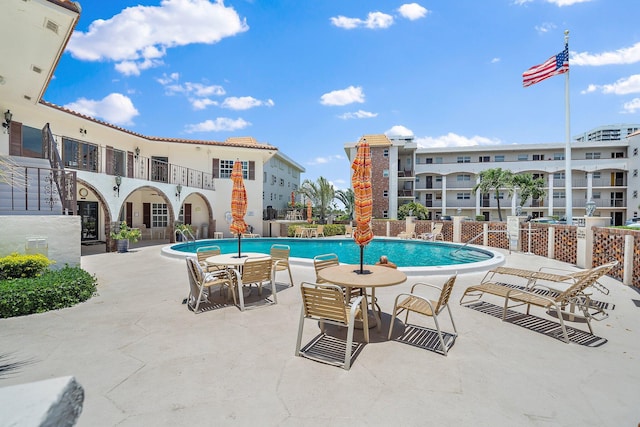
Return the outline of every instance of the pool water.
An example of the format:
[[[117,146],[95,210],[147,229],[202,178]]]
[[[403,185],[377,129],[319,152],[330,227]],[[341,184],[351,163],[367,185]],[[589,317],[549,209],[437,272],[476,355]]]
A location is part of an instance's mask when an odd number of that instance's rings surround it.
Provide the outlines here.
[[[494,257],[494,252],[473,247],[458,245],[448,243],[430,242],[418,240],[406,240],[375,238],[364,249],[364,264],[373,264],[379,260],[382,255],[386,255],[388,259],[399,267],[419,267],[442,266],[483,262],[489,260]],[[281,244],[290,246],[290,257],[312,259],[317,255],[329,253],[336,253],[341,263],[356,264],[360,262],[360,247],[351,239],[316,239],[284,238],[253,238],[241,240],[241,247],[243,252],[252,252],[269,253],[272,244]],[[223,254],[237,252],[238,248],[238,239],[217,239],[215,240],[200,240],[195,242],[174,244],[171,250],[186,253],[195,253],[198,247],[219,246]]]

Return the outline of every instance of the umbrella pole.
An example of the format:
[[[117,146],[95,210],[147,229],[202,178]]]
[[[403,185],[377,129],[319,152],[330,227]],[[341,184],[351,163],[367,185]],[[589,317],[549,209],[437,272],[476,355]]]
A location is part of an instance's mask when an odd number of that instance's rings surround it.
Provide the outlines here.
[[[238,233],[238,258],[242,257],[241,256],[241,233]]]
[[[360,274],[364,274],[363,265],[363,255],[364,245],[360,245]]]

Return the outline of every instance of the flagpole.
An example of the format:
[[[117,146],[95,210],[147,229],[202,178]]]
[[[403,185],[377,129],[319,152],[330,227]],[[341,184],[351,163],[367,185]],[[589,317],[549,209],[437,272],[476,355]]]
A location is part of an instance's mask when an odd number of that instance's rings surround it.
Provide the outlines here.
[[[573,217],[572,210],[572,177],[571,154],[570,117],[569,73],[569,69],[565,74],[565,187],[566,213],[565,213],[567,224],[571,226]],[[565,30],[565,46],[568,46],[569,34],[569,30]]]

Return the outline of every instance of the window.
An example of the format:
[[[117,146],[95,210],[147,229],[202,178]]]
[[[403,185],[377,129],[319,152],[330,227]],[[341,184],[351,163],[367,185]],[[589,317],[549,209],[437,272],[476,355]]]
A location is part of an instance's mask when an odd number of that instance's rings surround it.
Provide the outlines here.
[[[276,182],[277,181],[277,177],[275,175],[271,175],[271,183],[273,186]]]
[[[633,149],[633,156],[637,156],[638,154],[638,149],[637,147]]]
[[[559,173],[554,173],[553,176],[554,180],[564,180],[565,178],[565,172],[557,172]]]
[[[163,203],[151,203],[151,227],[167,227],[168,223],[167,205]]]
[[[388,196],[388,190],[383,190],[383,197],[387,198]]]
[[[601,153],[599,152],[587,152],[585,158],[588,159],[600,159],[601,157]]]
[[[471,197],[471,193],[465,192],[463,193],[457,193],[456,198],[457,196],[457,200],[469,200]]]
[[[499,192],[497,196],[494,195],[494,199],[500,199],[500,200],[504,199],[504,194],[503,192]]]
[[[234,160],[222,160],[222,158],[219,162],[219,168],[220,178],[230,178],[233,168]],[[242,161],[243,179],[247,180],[249,176],[248,171],[248,161]],[[272,174],[272,184],[276,182],[273,180],[274,176]]]
[[[461,174],[457,175],[457,181],[460,182],[470,182],[471,180],[471,176],[468,174]]]
[[[70,139],[63,138],[63,160],[65,167],[93,172],[98,172],[98,146]]]
[[[601,197],[601,192],[592,192],[592,198],[595,199],[600,199]]]
[[[490,156],[479,156],[479,162],[490,162]]]
[[[601,177],[601,173],[599,172],[593,172],[592,174],[592,178],[595,179],[600,179]],[[587,172],[585,172],[585,177],[588,178],[589,173]]]
[[[612,152],[611,154],[611,158],[624,158],[624,153],[622,152]]]
[[[553,160],[564,160],[565,158],[564,153],[554,153],[553,156]]]
[[[433,158],[426,158],[425,161],[426,159],[425,163],[428,164],[432,164],[433,162]]]
[[[534,161],[537,161],[544,160],[544,155],[540,154],[533,154],[533,157],[532,157]]]
[[[389,217],[388,215],[388,211],[386,210],[384,210],[383,213],[383,218],[387,218]]]
[[[388,177],[389,175],[389,171],[388,169],[384,169],[383,172],[383,177]]]
[[[565,197],[565,191],[554,191],[553,194],[553,199],[564,199]]]
[[[505,156],[503,155],[496,155],[494,158],[495,162],[504,162],[505,158]]]
[[[435,178],[435,182],[437,183],[441,183],[443,179],[442,176],[436,176]]]
[[[111,149],[107,149],[107,172],[113,175],[126,176],[126,152],[121,150]],[[156,176],[156,181],[166,182],[166,180],[159,179],[158,180]]]
[[[383,157],[388,157],[389,155],[389,151],[388,149],[384,149],[383,152]]]
[[[528,154],[518,154],[517,159],[519,161],[528,161]]]
[[[458,156],[457,159],[457,163],[470,163],[470,156]]]
[[[435,163],[438,164],[442,164],[443,162],[443,158],[441,157],[436,157],[435,159]]]
[[[281,178],[280,179],[279,185],[283,187],[284,187],[284,180],[285,179]]]

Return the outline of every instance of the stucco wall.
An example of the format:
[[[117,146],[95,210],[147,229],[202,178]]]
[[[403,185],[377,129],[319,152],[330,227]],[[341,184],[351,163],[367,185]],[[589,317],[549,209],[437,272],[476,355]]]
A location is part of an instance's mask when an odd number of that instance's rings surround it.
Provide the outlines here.
[[[19,216],[0,216],[0,256],[5,256],[15,252],[21,254],[30,253],[42,253],[55,262],[50,268],[59,269],[68,264],[72,266],[79,266],[81,257],[80,235],[81,231],[80,222],[81,216],[37,216],[33,215]],[[28,249],[29,241],[31,241],[32,249]],[[45,242],[47,247],[42,247]]]

